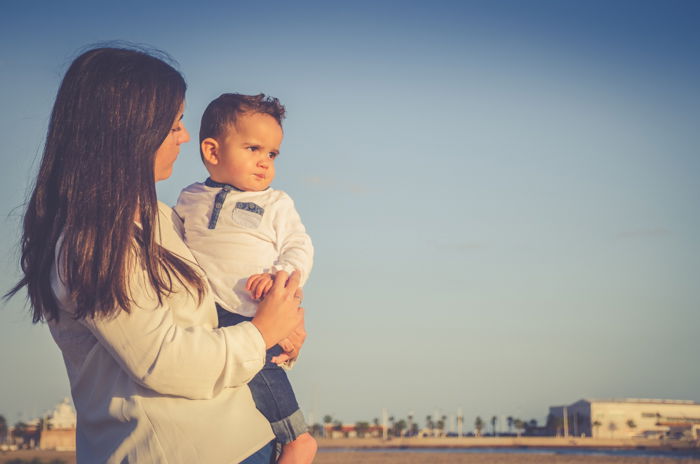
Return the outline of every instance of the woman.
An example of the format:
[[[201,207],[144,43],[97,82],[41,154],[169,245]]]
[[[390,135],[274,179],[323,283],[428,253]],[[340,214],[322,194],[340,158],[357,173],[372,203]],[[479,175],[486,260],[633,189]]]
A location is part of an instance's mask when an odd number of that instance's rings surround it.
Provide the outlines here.
[[[21,263],[25,275],[8,296],[26,286],[33,310],[33,322],[46,320],[64,358],[78,416],[77,451],[78,463],[231,463],[269,456],[272,434],[268,423],[255,408],[246,384],[263,366],[265,350],[291,334],[296,351],[303,341],[303,310],[299,308],[298,273],[277,275],[273,291],[262,303],[253,322],[218,330],[214,302],[203,274],[182,241],[179,221],[169,208],[157,202],[154,182],[169,177],[181,144],[190,140],[181,120],[186,86],[182,76],[163,60],[137,50],[100,48],[85,52],[72,63],[58,91],[50,121],[42,162],[24,220]]]

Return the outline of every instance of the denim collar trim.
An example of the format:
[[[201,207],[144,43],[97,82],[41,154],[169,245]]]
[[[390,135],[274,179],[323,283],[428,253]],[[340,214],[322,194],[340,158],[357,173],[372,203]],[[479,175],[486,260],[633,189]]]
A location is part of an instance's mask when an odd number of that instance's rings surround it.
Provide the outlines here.
[[[231,190],[233,190],[241,192],[245,192],[245,191],[238,188],[233,185],[224,183],[217,182],[212,180],[210,176],[205,180],[204,184],[209,187],[216,188],[224,188],[228,187]],[[269,185],[267,188],[262,191],[264,191],[270,189]]]
[[[230,189],[235,190],[240,192],[244,191],[232,185],[218,182],[212,180],[210,176],[204,182],[206,186],[214,188],[224,188],[228,187]]]

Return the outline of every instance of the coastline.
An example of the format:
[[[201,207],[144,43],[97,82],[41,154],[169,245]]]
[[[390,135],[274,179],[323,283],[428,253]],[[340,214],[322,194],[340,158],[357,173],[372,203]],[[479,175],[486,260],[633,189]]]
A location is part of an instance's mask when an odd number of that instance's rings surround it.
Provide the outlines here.
[[[700,454],[700,444],[696,442],[684,441],[635,438],[618,438],[562,437],[451,437],[429,438],[415,437],[407,438],[403,437],[384,440],[377,438],[317,438],[320,449],[383,449],[430,448],[434,449],[445,448],[513,448],[521,449],[534,448],[556,449],[563,448],[606,449],[675,450],[695,450]]]
[[[348,464],[360,462],[366,464],[585,464],[700,464],[700,447],[694,442],[642,439],[605,439],[557,437],[446,437],[442,438],[394,438],[386,441],[375,438],[317,438],[319,449],[314,464]],[[66,451],[22,450],[11,452],[0,452],[0,464],[15,459],[31,460],[37,458],[46,464],[55,459],[71,464],[76,464],[75,453]],[[604,454],[614,450],[638,451],[643,454],[634,456]],[[576,454],[576,450],[586,450],[581,454]],[[594,450],[602,450],[598,456]],[[656,452],[669,454],[652,455]]]
[[[361,462],[367,464],[596,464],[700,464],[700,450],[695,443],[640,439],[601,439],[561,437],[455,437],[451,438],[405,438],[386,440],[367,438],[318,439],[319,451],[314,464],[348,464]]]

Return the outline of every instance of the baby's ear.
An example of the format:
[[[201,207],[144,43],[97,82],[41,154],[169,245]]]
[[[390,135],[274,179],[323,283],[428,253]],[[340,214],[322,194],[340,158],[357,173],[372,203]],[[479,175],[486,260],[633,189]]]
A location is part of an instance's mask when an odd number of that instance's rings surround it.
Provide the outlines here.
[[[219,145],[217,141],[213,138],[205,138],[200,145],[202,156],[205,162],[212,165],[219,165]]]

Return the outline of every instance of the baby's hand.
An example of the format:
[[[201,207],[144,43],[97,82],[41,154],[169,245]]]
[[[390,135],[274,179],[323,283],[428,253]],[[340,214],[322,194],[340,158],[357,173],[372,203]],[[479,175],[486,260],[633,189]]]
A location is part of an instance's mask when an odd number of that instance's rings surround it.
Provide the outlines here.
[[[260,274],[255,274],[250,276],[246,284],[246,289],[250,292],[252,299],[262,299],[268,292],[272,288],[274,275],[267,273]]]

